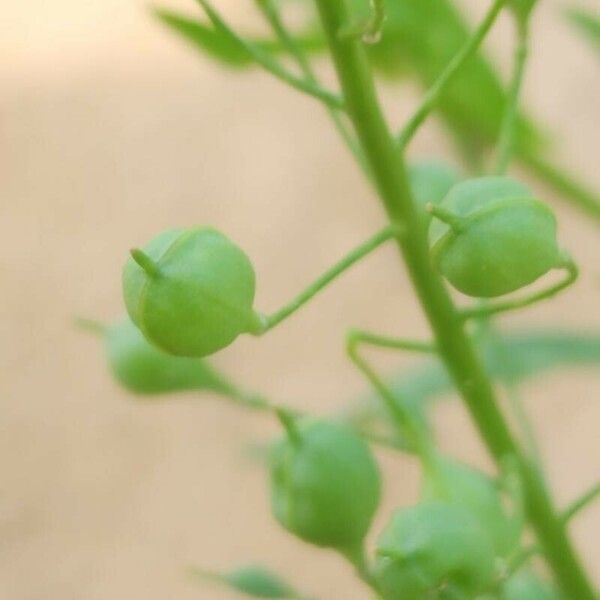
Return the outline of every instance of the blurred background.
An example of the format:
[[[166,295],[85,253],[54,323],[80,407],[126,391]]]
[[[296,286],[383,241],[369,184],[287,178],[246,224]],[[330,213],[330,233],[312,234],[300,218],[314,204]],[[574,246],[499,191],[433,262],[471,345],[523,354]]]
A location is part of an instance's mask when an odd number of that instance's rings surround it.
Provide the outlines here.
[[[166,227],[212,223],[241,245],[252,258],[258,275],[257,307],[270,312],[383,223],[381,209],[317,105],[256,70],[233,75],[197,55],[152,20],[144,3],[124,0],[3,3],[0,43],[0,265],[2,284],[0,408],[0,597],[9,600],[200,599],[233,597],[230,592],[193,583],[184,573],[189,564],[221,569],[248,562],[262,562],[291,577],[298,586],[325,599],[364,599],[369,595],[335,554],[312,549],[287,535],[270,518],[264,467],[247,450],[278,431],[269,417],[246,414],[213,397],[184,395],[163,401],[139,401],[117,387],[107,372],[101,342],[71,325],[74,314],[109,320],[121,314],[120,269],[130,246],[141,244]],[[342,408],[366,391],[365,383],[343,355],[343,334],[351,325],[404,336],[427,336],[427,329],[394,250],[386,247],[352,270],[297,315],[261,341],[245,338],[215,357],[215,363],[246,386],[317,413]],[[528,105],[556,134],[557,154],[565,165],[600,189],[598,146],[600,87],[597,58],[547,1],[540,8],[525,95]],[[600,371],[589,368],[551,373],[523,386],[559,503],[567,503],[599,476]],[[506,327],[551,324],[600,331],[599,227],[536,185],[559,213],[562,239],[583,268],[579,283],[555,300],[504,320]],[[441,404],[435,416],[443,446],[455,455],[482,466],[489,464],[459,403],[449,401]],[[385,497],[374,535],[395,506],[416,500],[419,473],[413,461],[383,451],[379,454],[386,473]],[[600,580],[600,511],[596,507],[577,519],[571,530],[592,573]],[[452,157],[444,134],[432,123],[417,137],[413,156]],[[395,123],[409,114],[418,97],[415,88],[387,86],[383,94]],[[237,23],[258,28],[251,1],[223,0],[217,4]],[[503,66],[508,65],[510,29],[502,20],[487,45]],[[381,366],[396,370],[414,359],[382,356]],[[462,4],[474,20],[488,3],[465,0]],[[196,9],[192,0],[164,0],[172,8]]]

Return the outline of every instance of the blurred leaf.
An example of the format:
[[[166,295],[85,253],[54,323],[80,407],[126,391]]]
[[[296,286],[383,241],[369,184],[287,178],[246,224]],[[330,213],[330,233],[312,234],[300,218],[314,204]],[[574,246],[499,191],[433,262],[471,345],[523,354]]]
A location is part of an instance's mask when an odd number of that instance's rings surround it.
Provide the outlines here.
[[[192,574],[202,579],[217,581],[229,587],[250,597],[295,600],[300,600],[301,597],[280,577],[264,567],[256,565],[248,565],[236,569],[226,573],[212,573],[197,569],[192,569]]]
[[[127,316],[108,326],[104,326],[102,333],[105,339],[105,346],[108,365],[114,378],[128,391],[145,396],[160,396],[179,391],[210,391],[230,397],[236,393],[236,389],[226,376],[214,369],[206,359],[201,359],[171,355],[152,345]],[[91,324],[87,320],[84,324],[88,330]]]
[[[251,66],[254,62],[253,58],[242,44],[225,29],[210,25],[206,25],[196,20],[170,10],[161,8],[154,8],[153,13],[163,24],[201,51],[224,65],[234,68],[241,69]],[[322,51],[325,46],[325,40],[315,28],[310,28],[294,36],[295,42],[306,52],[310,53]],[[251,44],[272,55],[276,55],[286,51],[278,39],[260,39],[248,39]]]
[[[600,334],[581,334],[564,331],[543,330],[535,332],[502,335],[501,340],[502,348],[492,347],[488,344],[480,348],[488,373],[495,379],[508,379],[517,382],[537,376],[543,372],[557,368],[571,366],[600,365]],[[454,392],[454,384],[441,362],[437,360],[428,360],[411,370],[391,379],[389,385],[399,401],[416,414],[424,414],[429,403],[439,396]],[[372,394],[367,400],[370,407],[379,402]],[[505,356],[510,356],[510,362],[505,360]]]
[[[597,52],[600,52],[600,14],[592,14],[591,12],[577,8],[567,9],[566,14],[569,19],[578,29],[581,34],[590,42],[591,42]]]
[[[504,350],[512,359],[509,364],[495,359],[493,349],[487,349],[486,363],[494,376],[506,377],[517,381],[533,377],[544,371],[559,367],[591,365],[600,363],[600,334],[581,334],[563,331],[553,331],[549,330],[532,333],[513,334],[502,336]]]
[[[250,65],[253,61],[246,49],[233,37],[225,30],[205,25],[197,21],[167,9],[156,8],[152,11],[160,21],[196,47],[220,62],[232,67],[239,68]]]

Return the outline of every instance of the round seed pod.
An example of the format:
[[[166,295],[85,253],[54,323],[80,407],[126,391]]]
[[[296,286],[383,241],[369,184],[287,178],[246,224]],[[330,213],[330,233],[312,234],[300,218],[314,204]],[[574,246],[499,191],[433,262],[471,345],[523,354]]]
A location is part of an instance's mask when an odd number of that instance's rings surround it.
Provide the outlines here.
[[[229,345],[240,333],[257,331],[261,328],[260,318],[253,309],[255,278],[253,267],[244,252],[219,232],[209,227],[197,227],[185,230],[168,230],[157,236],[141,250],[134,250],[123,271],[123,290],[126,307],[132,320],[153,344],[174,355],[199,357],[211,354]]]
[[[219,393],[229,393],[232,387],[204,361],[192,358],[173,356],[150,344],[128,317],[107,328],[105,341],[107,357],[110,370],[117,381],[125,388],[134,393],[144,395],[155,395],[188,390],[207,390]]]
[[[386,600],[429,599],[456,597],[473,598],[491,583],[494,573],[494,554],[492,544],[476,519],[465,509],[454,504],[436,501],[431,501],[398,510],[379,538],[374,573],[379,589]]]
[[[462,463],[444,458],[439,458],[432,466],[424,471],[424,478],[422,486],[422,497],[423,501],[440,500],[463,507],[476,518],[492,542],[496,556],[506,556],[516,548],[522,532],[522,518],[515,509],[511,510],[507,504],[494,480],[485,474]]]
[[[351,428],[338,423],[323,421],[297,423],[295,434],[287,436],[273,447],[271,458],[271,505],[274,516],[289,532],[312,544],[349,551],[355,550],[361,543],[368,530],[380,499],[381,487],[379,469],[367,444]]]
[[[550,583],[542,579],[530,570],[523,569],[512,576],[504,583],[500,595],[500,600],[563,600],[563,597],[557,589]]]
[[[428,204],[439,204],[454,185],[460,181],[460,175],[455,168],[441,161],[435,160],[423,160],[411,163],[408,167],[408,176],[413,197],[425,216],[428,222],[431,217],[425,208]]]
[[[557,227],[556,220],[552,212],[545,204],[534,198],[526,187],[516,181],[503,177],[484,177],[458,183],[450,191],[439,206],[449,216],[450,223],[436,218],[432,220],[429,232],[433,263],[455,288],[469,296],[482,297],[494,297],[506,294],[530,284],[553,268],[561,264],[561,254],[556,240]]]

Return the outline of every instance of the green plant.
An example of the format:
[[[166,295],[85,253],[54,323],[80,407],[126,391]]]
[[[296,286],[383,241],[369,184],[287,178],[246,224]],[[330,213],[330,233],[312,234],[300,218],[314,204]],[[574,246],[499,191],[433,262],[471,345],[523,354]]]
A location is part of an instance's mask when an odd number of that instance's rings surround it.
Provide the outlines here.
[[[308,17],[298,31],[286,26],[284,0],[254,0],[271,33],[257,38],[237,33],[208,0],[197,0],[207,19],[207,23],[161,8],[154,11],[161,21],[216,61],[238,69],[255,65],[322,104],[380,200],[386,219],[380,231],[357,247],[275,313],[263,315],[254,310],[254,272],[246,254],[217,231],[204,227],[164,232],[141,250],[133,250],[122,275],[125,303],[132,322],[107,329],[109,361],[118,380],[136,393],[210,389],[242,406],[278,416],[286,436],[271,449],[270,460],[273,515],[289,532],[312,544],[335,549],[348,559],[377,597],[388,599],[505,599],[559,597],[571,600],[592,600],[598,596],[569,538],[567,522],[599,495],[598,484],[561,512],[553,502],[532,431],[518,393],[519,380],[562,363],[599,362],[600,336],[549,332],[508,336],[498,331],[493,316],[548,299],[576,281],[577,267],[557,243],[557,222],[550,208],[523,184],[505,176],[510,163],[517,159],[579,209],[600,218],[600,198],[549,160],[543,128],[520,111],[519,98],[526,66],[536,0],[495,0],[472,32],[451,0],[301,0]],[[314,418],[239,388],[199,358],[227,347],[242,332],[261,337],[288,318],[348,268],[388,241],[397,247],[431,329],[431,340],[408,340],[352,329],[345,340],[348,357],[372,386],[378,401],[356,404],[343,415]],[[388,445],[419,460],[424,477],[421,503],[397,511],[379,539],[374,561],[363,544],[380,498],[379,472],[366,442]],[[498,469],[494,477],[441,455],[429,417],[430,397],[452,389],[460,396]],[[413,77],[426,87],[422,102],[397,134],[390,130],[376,91],[376,74],[392,78]],[[441,116],[464,164],[464,173],[439,161],[406,162],[409,144],[423,123],[435,111]],[[293,588],[258,566],[211,577],[253,597],[300,597]],[[487,34],[502,14],[513,20],[515,36],[514,67],[506,87],[481,48]],[[420,371],[388,382],[361,353],[365,345],[426,356]],[[333,92],[321,84],[310,59],[317,54],[331,57],[341,89]],[[552,269],[565,270],[564,279],[526,294],[503,297],[533,284]],[[533,573],[528,561],[539,554],[556,582],[557,592]],[[514,430],[499,402],[495,382],[507,388],[518,429]],[[446,282],[478,301],[460,308]],[[295,72],[279,58],[283,54],[296,63]],[[535,536],[535,544],[526,543],[525,528]]]

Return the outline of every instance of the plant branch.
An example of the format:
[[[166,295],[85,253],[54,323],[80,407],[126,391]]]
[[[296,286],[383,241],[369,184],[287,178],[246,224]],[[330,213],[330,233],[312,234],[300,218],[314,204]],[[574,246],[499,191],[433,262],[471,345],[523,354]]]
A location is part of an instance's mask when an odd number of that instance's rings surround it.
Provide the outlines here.
[[[520,309],[531,305],[554,296],[574,283],[578,276],[578,268],[572,260],[569,260],[561,267],[565,269],[565,276],[558,282],[544,289],[522,298],[517,298],[498,302],[481,304],[461,310],[460,314],[463,319],[486,318],[504,312]]]
[[[255,0],[256,4],[282,45],[296,61],[306,81],[317,87],[322,87],[309,61],[301,47],[289,32],[282,19],[277,7],[272,0]],[[344,142],[354,157],[364,170],[366,168],[366,164],[360,148],[344,120],[339,108],[326,104],[327,111],[336,129]]]
[[[573,518],[580,512],[600,497],[600,482],[597,482],[586,492],[578,498],[565,509],[562,514],[561,517],[564,523],[568,523]]]
[[[230,385],[227,391],[220,394],[239,407],[246,409],[273,415],[281,421],[282,416],[297,419],[312,416],[305,412],[271,400],[263,395],[250,392]],[[397,436],[394,437],[369,430],[369,429],[352,424],[351,426],[359,435],[372,444],[391,449],[398,450],[408,453],[413,453],[414,449]]]
[[[240,46],[244,48],[253,59],[268,72],[285,83],[298,90],[316,98],[322,101],[327,105],[337,109],[344,109],[344,100],[337,95],[320,87],[313,82],[297,77],[285,69],[267,53],[257,46],[237,34],[221,17],[218,13],[207,0],[196,0],[200,5],[214,26],[224,31],[236,41]]]
[[[518,103],[524,79],[526,62],[528,57],[529,35],[529,19],[526,17],[522,19],[516,18],[517,30],[517,43],[514,56],[513,73],[506,102],[506,106],[500,130],[495,173],[501,175],[506,172],[512,156],[514,145],[517,121]]]
[[[521,453],[498,406],[494,390],[441,278],[432,268],[424,225],[411,196],[404,162],[399,154],[381,110],[368,60],[362,45],[354,40],[341,39],[338,33],[349,17],[344,0],[315,0],[347,105],[347,109],[370,166],[376,186],[391,223],[404,227],[397,240],[412,282],[435,336],[439,352],[452,376],[487,447],[500,466],[508,456],[516,458],[526,497],[527,512],[551,568],[565,594],[578,600],[595,600],[596,596],[579,562],[536,467]]]
[[[327,271],[289,303],[279,310],[271,315],[264,317],[264,328],[257,334],[261,335],[276,326],[295,312],[310,300],[319,292],[327,286],[342,273],[387,241],[398,235],[398,228],[392,225],[386,227],[348,254]]]
[[[364,544],[361,544],[361,546],[355,549],[353,548],[349,549],[343,553],[345,557],[354,568],[357,575],[375,594],[375,597],[379,600],[380,598],[378,586],[373,576],[369,567],[365,553]]]
[[[421,104],[416,111],[409,119],[397,137],[397,142],[401,150],[405,148],[431,112],[435,108],[440,97],[448,85],[466,62],[473,56],[491,29],[502,9],[506,4],[508,0],[495,0],[482,21],[474,32],[448,64],[440,75],[425,94]]]
[[[374,340],[384,342],[384,347],[398,349],[397,339],[394,345],[390,345],[390,339],[354,331],[348,334],[346,341],[346,350],[349,357],[356,367],[360,370],[382,399],[402,439],[410,440],[409,447],[420,456],[424,463],[428,464],[433,451],[431,442],[425,434],[424,429],[402,405],[381,378],[364,358],[359,351],[360,344]],[[402,349],[410,348],[419,352],[431,352],[432,348],[428,345],[426,351],[422,342],[412,342],[407,344],[402,340]]]
[[[361,344],[366,344],[381,348],[401,350],[423,354],[435,354],[437,351],[435,344],[428,342],[391,337],[360,330],[351,330],[347,335],[347,344],[354,346]]]

